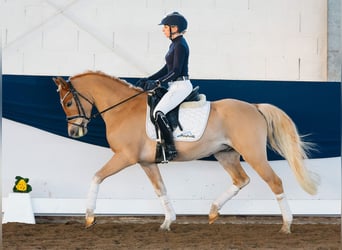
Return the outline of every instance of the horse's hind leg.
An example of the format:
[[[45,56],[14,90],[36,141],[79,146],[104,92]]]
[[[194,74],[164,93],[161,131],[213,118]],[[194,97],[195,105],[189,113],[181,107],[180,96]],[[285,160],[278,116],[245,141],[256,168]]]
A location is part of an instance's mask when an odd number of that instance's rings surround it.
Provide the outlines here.
[[[209,223],[212,224],[219,216],[219,211],[226,202],[232,198],[238,193],[240,189],[247,185],[249,182],[249,178],[243,169],[240,162],[240,155],[236,151],[233,150],[229,151],[222,151],[215,154],[214,156],[229,174],[231,177],[234,184],[230,187],[215,200],[212,204],[211,209],[209,215]]]
[[[145,172],[149,178],[160,201],[165,213],[165,218],[163,223],[160,227],[160,229],[165,230],[170,230],[170,226],[172,222],[176,220],[176,214],[174,210],[171,202],[167,194],[166,188],[163,181],[158,167],[157,164],[150,164],[146,165],[144,164],[140,164]]]
[[[261,159],[259,153],[259,157],[255,157],[251,158],[250,156],[244,158],[254,169],[269,186],[275,195],[279,205],[282,214],[283,220],[283,225],[280,231],[287,234],[291,233],[291,225],[293,218],[292,214],[289,207],[286,197],[284,193],[282,182],[280,178],[278,177],[269,164],[266,158],[266,154],[264,154],[264,159]]]

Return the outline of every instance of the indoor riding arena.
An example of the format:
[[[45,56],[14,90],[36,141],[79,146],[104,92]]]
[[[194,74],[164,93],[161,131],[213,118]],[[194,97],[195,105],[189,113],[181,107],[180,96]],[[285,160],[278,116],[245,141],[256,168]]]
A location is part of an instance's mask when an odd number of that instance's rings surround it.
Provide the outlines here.
[[[2,136],[1,193],[2,220],[1,237],[2,249],[275,249],[341,249],[341,43],[341,1],[337,0],[262,0],[176,0],[62,0],[1,0]],[[190,52],[188,66],[190,81],[200,94],[209,111],[194,118],[199,108],[183,119],[183,103],[179,111],[180,126],[186,117],[193,124],[204,124],[202,134],[195,140],[191,130],[179,128],[186,139],[175,136],[177,156],[173,161],[156,164],[147,157],[156,154],[156,139],[148,136],[149,107],[143,96],[148,94],[133,86],[140,80],[152,75],[165,65],[165,58],[175,41],[174,34],[185,37]],[[173,25],[159,25],[166,15],[177,11],[187,19],[186,33],[172,33]],[[269,171],[264,171],[262,157],[254,151],[267,155]],[[253,141],[270,139],[265,150]],[[265,107],[282,114],[272,120]],[[255,123],[245,119],[250,113],[260,118]],[[94,80],[82,85],[81,78],[90,75]],[[103,91],[106,81],[118,84]],[[307,158],[300,149],[308,144]],[[288,149],[283,141],[296,141]],[[224,146],[213,148],[221,139]],[[294,123],[292,132],[284,129]],[[165,37],[167,26],[171,37]],[[221,103],[234,103],[222,107]],[[223,158],[226,154],[236,158]]]

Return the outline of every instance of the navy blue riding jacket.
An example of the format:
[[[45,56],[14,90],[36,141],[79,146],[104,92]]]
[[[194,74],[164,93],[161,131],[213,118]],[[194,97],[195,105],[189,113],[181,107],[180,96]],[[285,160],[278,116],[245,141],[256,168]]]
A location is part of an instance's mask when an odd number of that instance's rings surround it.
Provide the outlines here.
[[[169,51],[167,53],[165,57],[166,63],[163,68],[162,68],[157,72],[148,78],[148,80],[158,80],[162,83],[165,83],[176,80],[179,77],[184,76],[188,76],[188,70],[189,48],[187,42],[183,36],[179,36],[173,39],[169,47]]]

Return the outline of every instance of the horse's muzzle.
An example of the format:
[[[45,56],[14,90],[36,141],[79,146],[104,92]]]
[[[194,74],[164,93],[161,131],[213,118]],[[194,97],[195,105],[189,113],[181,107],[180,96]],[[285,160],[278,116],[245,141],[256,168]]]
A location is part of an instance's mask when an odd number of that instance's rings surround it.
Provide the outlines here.
[[[82,137],[87,134],[88,130],[85,126],[83,126],[71,124],[72,125],[69,125],[68,133],[70,137],[74,138],[78,138]]]

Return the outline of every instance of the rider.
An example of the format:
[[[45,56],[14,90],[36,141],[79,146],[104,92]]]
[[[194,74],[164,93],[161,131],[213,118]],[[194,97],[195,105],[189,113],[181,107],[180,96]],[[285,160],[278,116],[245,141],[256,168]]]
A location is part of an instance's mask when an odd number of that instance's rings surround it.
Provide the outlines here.
[[[157,72],[147,78],[143,78],[137,82],[137,85],[142,87],[146,90],[165,84],[168,84],[168,92],[165,94],[157,105],[153,113],[155,121],[157,124],[161,132],[166,145],[166,153],[170,161],[178,154],[175,147],[171,127],[166,117],[166,114],[173,109],[185,99],[191,92],[193,88],[192,84],[189,79],[188,70],[189,48],[187,43],[183,35],[186,31],[187,27],[187,21],[184,16],[177,12],[173,12],[162,19],[159,25],[163,25],[162,30],[166,37],[170,39],[171,43],[168,51],[165,57],[166,64]],[[151,87],[151,80],[153,80]]]

